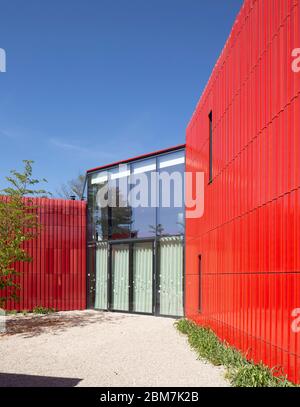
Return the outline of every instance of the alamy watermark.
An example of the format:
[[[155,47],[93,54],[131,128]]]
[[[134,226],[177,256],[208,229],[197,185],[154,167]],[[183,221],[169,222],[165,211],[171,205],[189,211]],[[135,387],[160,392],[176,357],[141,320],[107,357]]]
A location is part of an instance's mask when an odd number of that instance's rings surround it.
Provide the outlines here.
[[[296,48],[292,50],[292,57],[293,59],[291,67],[292,67],[292,71],[295,73],[299,73],[300,71],[300,48]]]
[[[6,51],[4,49],[0,48],[0,73],[5,73],[6,71]]]
[[[98,185],[98,190],[96,196],[96,201],[98,208],[112,207],[125,208],[127,207],[136,208],[140,207],[145,208],[149,207],[154,208],[160,207],[167,208],[180,208],[184,206],[186,210],[186,218],[199,218],[203,216],[204,210],[204,172],[198,172],[162,171],[150,170],[147,173],[147,168],[131,173],[128,165],[120,165],[118,169],[115,173],[101,173],[96,175],[92,180],[92,184]]]
[[[293,308],[291,315],[294,319],[293,319],[291,327],[293,333],[300,333],[300,308],[295,308],[294,310]]]

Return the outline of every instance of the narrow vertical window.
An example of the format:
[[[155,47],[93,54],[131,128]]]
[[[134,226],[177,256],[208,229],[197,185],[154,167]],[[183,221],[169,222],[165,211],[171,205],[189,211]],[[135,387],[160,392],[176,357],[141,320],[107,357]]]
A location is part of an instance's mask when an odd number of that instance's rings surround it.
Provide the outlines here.
[[[202,311],[202,255],[199,255],[198,258],[198,270],[199,278],[198,295],[198,310],[200,314]]]
[[[211,183],[213,178],[213,123],[212,110],[209,114],[209,183]]]

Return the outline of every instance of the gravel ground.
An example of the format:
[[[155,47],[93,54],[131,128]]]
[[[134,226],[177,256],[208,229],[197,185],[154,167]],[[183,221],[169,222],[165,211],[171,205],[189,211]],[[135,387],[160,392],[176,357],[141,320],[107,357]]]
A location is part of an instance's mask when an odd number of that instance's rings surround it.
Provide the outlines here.
[[[7,333],[0,336],[0,386],[185,386],[222,387],[230,385],[224,378],[224,370],[198,360],[194,352],[190,350],[186,338],[177,332],[173,325],[174,319],[146,316],[89,311],[61,312],[46,316],[9,316],[7,323]]]

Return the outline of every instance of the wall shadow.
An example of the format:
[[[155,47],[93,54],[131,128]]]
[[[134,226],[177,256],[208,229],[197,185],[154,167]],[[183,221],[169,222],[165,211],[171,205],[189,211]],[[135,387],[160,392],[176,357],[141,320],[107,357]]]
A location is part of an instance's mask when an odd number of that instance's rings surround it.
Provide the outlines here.
[[[18,374],[0,373],[0,387],[74,387],[83,379],[75,378],[53,377],[32,375]]]
[[[48,315],[38,315],[20,316],[8,318],[6,322],[6,329],[5,336],[16,335],[21,335],[25,338],[29,338],[35,336],[45,333],[57,334],[73,327],[83,327],[90,324],[99,323],[107,323],[117,324],[120,320],[124,318],[124,315],[119,315],[98,311],[79,311],[77,312],[72,312],[68,313],[60,312]]]

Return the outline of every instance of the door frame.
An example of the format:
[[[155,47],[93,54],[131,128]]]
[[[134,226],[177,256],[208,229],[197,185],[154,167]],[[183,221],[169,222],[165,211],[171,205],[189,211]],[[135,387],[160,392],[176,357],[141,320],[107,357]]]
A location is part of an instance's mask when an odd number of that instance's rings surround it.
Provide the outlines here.
[[[161,252],[160,247],[161,243],[161,239],[157,238],[156,241],[156,250],[155,248],[156,256],[156,268],[157,272],[156,281],[156,293],[157,298],[156,303],[156,310],[154,315],[166,318],[179,319],[186,317],[185,310],[185,298],[186,294],[185,273],[185,240],[184,236],[176,236],[180,240],[182,247],[182,298],[183,314],[182,316],[174,315],[167,315],[160,313],[160,294],[158,294],[160,290],[160,260]],[[161,238],[165,238],[170,236],[161,236]]]
[[[101,243],[105,242],[107,245],[107,307],[104,309],[95,308],[93,305],[93,297],[91,293],[95,290],[96,267],[96,256],[94,252],[92,263],[87,257],[87,308],[103,311],[138,314],[159,316],[169,318],[183,318],[176,315],[166,315],[160,314],[160,309],[159,278],[160,264],[159,260],[160,249],[159,251],[160,239],[165,236],[158,237],[157,235],[152,238],[143,238],[123,239],[104,241],[98,242]],[[116,311],[111,309],[110,302],[111,267],[111,247],[116,244],[127,244],[142,243],[145,242],[153,242],[153,277],[152,285],[153,283],[152,306],[152,313],[148,313],[125,311]],[[183,290],[183,316],[185,316],[185,299],[186,295],[185,272],[185,237],[181,236],[183,251],[182,278]],[[97,242],[89,242],[87,246],[89,250],[97,250]]]
[[[145,239],[127,239],[108,241],[108,264],[107,273],[108,271],[107,280],[107,310],[111,312],[118,312],[134,314],[149,315],[156,315],[155,311],[156,309],[156,276],[157,272],[156,255],[156,238],[147,238]],[[141,243],[152,243],[152,313],[141,312],[133,311],[133,261],[133,250],[134,244],[138,244]],[[112,287],[113,259],[112,251],[113,247],[120,245],[127,245],[129,252],[129,263],[128,267],[129,277],[129,307],[128,311],[126,310],[117,310],[113,309]]]

